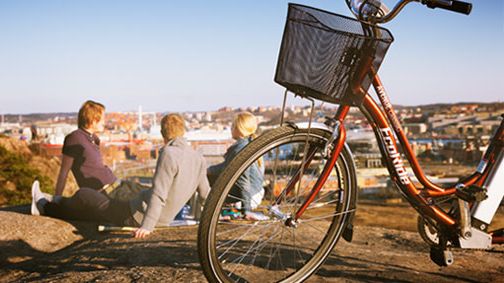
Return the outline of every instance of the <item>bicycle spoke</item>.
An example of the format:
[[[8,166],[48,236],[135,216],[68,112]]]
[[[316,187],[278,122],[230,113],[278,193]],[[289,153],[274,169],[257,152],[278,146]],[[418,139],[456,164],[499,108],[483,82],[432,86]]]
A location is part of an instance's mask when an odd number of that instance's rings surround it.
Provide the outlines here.
[[[234,244],[230,248],[234,247],[235,244],[247,235],[251,231],[255,228],[259,228],[263,230],[264,230],[273,224],[274,223],[272,223],[267,225],[263,225],[257,226],[259,225],[251,225],[251,226],[246,232],[241,235],[241,237],[233,241],[236,243]],[[231,242],[234,240],[230,240],[216,247],[217,249],[220,248],[226,244]],[[226,251],[227,252],[229,249]]]
[[[278,253],[278,262],[281,266],[283,270],[285,268],[282,261],[282,256],[280,254],[280,244],[283,243],[284,235],[284,229],[281,229],[281,238],[279,242],[277,242],[276,248],[274,253],[272,254],[274,255]],[[269,264],[268,265],[269,267]]]
[[[278,222],[278,220],[274,220],[256,221],[254,222],[246,220],[232,220],[232,222],[229,222],[225,221],[219,222],[219,225],[230,225],[249,226],[265,226],[257,223],[267,223]],[[251,222],[253,223],[250,223]]]
[[[273,235],[268,238],[267,240],[263,241],[263,242],[262,246],[260,250],[258,249],[255,254],[253,258],[253,259],[250,264],[252,265],[254,264],[256,259],[258,255],[269,242],[271,240],[279,234],[281,232],[276,232],[281,229],[277,227],[277,228],[273,234]]]
[[[245,237],[247,233],[244,233],[237,239],[233,241],[234,240],[230,240],[227,242],[226,243],[234,242],[233,245],[228,248],[224,253],[219,256],[219,259],[221,259],[223,255],[224,255],[232,248],[243,238]],[[219,245],[221,246],[216,246],[216,249],[218,249],[224,245]],[[256,227],[252,227],[246,232],[248,232],[254,228]]]
[[[306,210],[312,209],[319,208],[323,206],[326,206],[334,203],[338,203],[339,201],[338,199],[334,199],[334,200],[328,202],[322,203],[316,203],[316,201],[313,201],[311,205],[310,203],[310,207],[309,205]]]
[[[322,219],[324,219],[340,215],[342,215],[354,212],[355,210],[356,209],[351,209],[353,210],[350,210],[343,212],[332,214],[320,217],[316,217],[304,219],[302,219],[302,223],[311,222],[309,221],[314,221]]]
[[[224,231],[218,232],[217,231],[216,235],[219,235],[223,233],[227,233],[232,232],[239,229],[244,229],[248,227],[255,226],[257,226],[257,224],[239,223],[233,223],[223,222],[219,222],[219,225],[224,225],[235,226],[239,226],[237,227],[228,229]],[[266,221],[261,221],[264,222]],[[270,223],[269,221],[268,223]]]
[[[296,237],[299,237],[303,239],[306,244],[306,245],[301,246],[305,248],[305,249],[309,249],[308,247],[311,242],[312,244],[314,239],[313,236],[315,236],[310,233],[307,233],[311,236],[309,237],[303,233],[306,231],[302,231],[304,232],[302,233],[301,232],[297,234],[298,236]],[[323,235],[324,234],[328,231],[323,231]]]
[[[259,234],[261,235],[253,242],[251,246],[247,251],[246,253],[236,259],[232,262],[230,263],[236,263],[237,267],[236,265],[235,268],[227,275],[229,276],[234,273],[234,271],[238,268],[239,264],[243,261],[248,254],[255,249],[255,245],[259,242],[261,238],[264,233],[263,234]],[[236,261],[238,260],[239,260],[237,264]]]
[[[327,194],[323,194],[325,195],[319,197],[319,198],[314,199],[312,203],[316,203],[319,202],[324,199],[328,197],[328,196],[332,196],[335,194],[328,193]],[[321,193],[320,191],[319,195],[321,194],[323,190],[321,190]]]
[[[309,223],[303,222],[303,224],[305,224],[316,230],[321,233],[325,234],[327,231],[324,231],[308,222]]]
[[[297,264],[296,266],[297,259],[297,255],[304,263],[304,258],[300,252],[299,249],[296,248],[296,233],[293,228],[292,230],[291,228],[292,232],[294,245],[293,249],[294,248],[296,252],[295,255],[296,255],[295,260],[293,265],[297,271]]]

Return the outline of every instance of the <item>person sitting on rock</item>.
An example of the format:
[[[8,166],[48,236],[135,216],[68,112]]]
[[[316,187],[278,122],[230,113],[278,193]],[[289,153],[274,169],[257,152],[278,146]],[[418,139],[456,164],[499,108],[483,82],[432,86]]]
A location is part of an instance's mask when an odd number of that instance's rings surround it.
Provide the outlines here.
[[[257,208],[261,203],[265,193],[263,186],[264,176],[264,167],[263,160],[259,159],[258,161],[253,163],[237,180],[230,193],[231,196],[228,201],[233,203],[234,207],[241,210],[245,219],[250,220],[266,220],[268,217],[258,212],[251,211]],[[242,112],[235,115],[231,128],[232,138],[237,141],[229,147],[224,156],[224,162],[209,167],[207,173],[210,179],[215,180],[224,171],[226,167],[240,151],[256,137],[257,123],[256,117],[251,112]]]
[[[140,192],[145,187],[137,183],[131,182],[122,182],[117,179],[110,168],[105,165],[100,150],[100,141],[98,134],[104,131],[105,117],[105,105],[88,99],[80,108],[78,114],[78,129],[72,132],[65,137],[64,144],[62,150],[62,161],[56,185],[55,195],[52,197],[54,204],[47,207],[47,214],[51,216],[73,220],[94,220],[98,217],[93,213],[102,209],[102,194],[109,194],[125,190],[135,192],[130,195]],[[79,188],[72,198],[60,201],[64,191],[68,175],[71,170],[79,187]],[[32,206],[32,214],[38,214],[36,207]],[[95,209],[89,209],[90,206],[95,206]]]
[[[71,170],[79,187],[93,189],[107,194],[113,198],[118,192],[127,191],[131,191],[133,195],[146,187],[134,182],[124,181],[118,180],[110,168],[105,165],[100,150],[100,140],[97,135],[103,131],[105,120],[105,105],[94,101],[88,100],[80,108],[78,114],[78,129],[72,132],[65,137],[64,144],[62,150],[62,161],[60,170],[57,181],[55,193],[56,198],[62,196],[64,191],[69,171]]]
[[[92,188],[80,188],[75,195],[69,198],[53,198],[41,192],[37,186],[32,187],[32,207],[35,213],[65,219],[82,220],[87,220],[112,223],[117,225],[138,227],[134,233],[134,237],[141,238],[148,236],[156,226],[168,226],[197,189],[200,197],[204,200],[209,192],[210,188],[206,174],[206,162],[202,155],[190,147],[184,139],[185,129],[184,120],[180,114],[168,114],[161,120],[161,132],[165,145],[161,150],[157,163],[153,181],[153,188],[141,191],[136,197],[129,201],[124,201],[111,198],[99,191]]]

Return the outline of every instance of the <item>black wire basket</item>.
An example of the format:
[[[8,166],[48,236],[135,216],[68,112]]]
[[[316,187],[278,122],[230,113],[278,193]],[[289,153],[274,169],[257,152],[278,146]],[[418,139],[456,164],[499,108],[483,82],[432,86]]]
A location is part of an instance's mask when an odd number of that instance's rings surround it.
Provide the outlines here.
[[[276,70],[275,81],[297,95],[304,97],[310,97],[332,103],[358,106],[371,85],[374,75],[379,68],[389,47],[393,40],[392,34],[387,30],[383,28],[367,24],[351,18],[318,9],[296,4],[289,4],[289,9]]]

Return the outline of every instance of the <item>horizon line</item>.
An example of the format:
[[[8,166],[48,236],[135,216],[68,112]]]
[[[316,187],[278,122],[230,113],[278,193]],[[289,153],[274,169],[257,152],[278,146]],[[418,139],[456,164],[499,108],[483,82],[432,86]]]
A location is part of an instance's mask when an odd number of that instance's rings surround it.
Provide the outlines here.
[[[486,102],[464,101],[457,102],[451,103],[442,102],[438,103],[433,103],[414,105],[392,104],[394,108],[395,107],[425,107],[434,106],[453,105],[484,104],[482,105],[499,104],[504,104],[504,101],[496,100],[497,101]],[[207,112],[218,112],[218,109],[225,108],[231,108],[232,110],[236,110],[242,108],[251,108],[268,107],[272,107],[281,108],[281,106],[263,105],[259,106],[242,106],[238,107],[226,106],[222,106],[217,109],[211,110],[196,110],[174,111],[153,111],[147,110],[142,108],[142,112],[157,113],[184,113]],[[62,111],[48,112],[40,112],[18,113],[0,113],[0,115],[9,116],[25,115],[28,116],[32,115],[55,114],[74,114],[78,113],[78,109],[77,111],[66,112]],[[138,109],[134,110],[108,111],[105,113],[111,113],[138,112]],[[336,107],[341,104],[324,103],[323,106],[325,107],[329,106]],[[302,105],[290,105],[286,107],[295,106],[303,107]],[[321,106],[317,105],[316,108]]]

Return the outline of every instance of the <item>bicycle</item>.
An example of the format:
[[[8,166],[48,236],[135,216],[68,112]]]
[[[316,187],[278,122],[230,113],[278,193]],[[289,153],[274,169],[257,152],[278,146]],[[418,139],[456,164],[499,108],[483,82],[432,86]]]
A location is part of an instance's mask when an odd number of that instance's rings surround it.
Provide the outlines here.
[[[378,69],[393,38],[389,31],[377,25],[390,21],[410,2],[418,2],[432,8],[441,8],[465,14],[470,14],[472,5],[466,2],[439,0],[400,0],[390,11],[378,0],[345,0],[357,20],[302,5],[290,4],[274,81],[286,88],[283,105],[283,115],[287,93],[291,92],[312,101],[312,114],[308,123],[297,124],[281,121],[280,127],[265,133],[253,141],[238,154],[216,181],[204,207],[198,233],[198,252],[205,276],[210,282],[258,281],[268,277],[271,281],[296,282],[305,280],[321,266],[340,238],[351,241],[357,194],[356,171],[351,151],[345,142],[346,134],[343,122],[351,106],[357,106],[371,125],[392,180],[405,198],[420,215],[419,228],[431,246],[430,258],[438,265],[445,266],[454,263],[450,248],[467,248],[488,249],[492,244],[492,238],[487,229],[504,196],[504,120],[500,124],[475,172],[451,187],[443,188],[431,182],[424,174],[413,152],[377,73]],[[262,160],[265,165],[264,179],[268,186],[267,194],[254,211],[269,217],[261,221],[247,221],[239,216],[223,218],[223,211],[238,211],[236,204],[245,200],[247,190],[237,190],[235,183],[242,173],[258,160]],[[321,124],[312,122],[315,99],[340,105],[334,115]],[[410,179],[404,165],[398,142],[421,186],[417,187]],[[367,91],[372,85],[382,106],[383,111]]]

